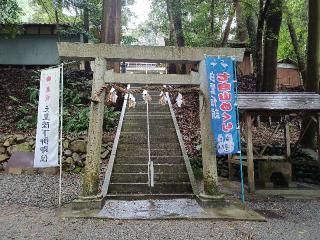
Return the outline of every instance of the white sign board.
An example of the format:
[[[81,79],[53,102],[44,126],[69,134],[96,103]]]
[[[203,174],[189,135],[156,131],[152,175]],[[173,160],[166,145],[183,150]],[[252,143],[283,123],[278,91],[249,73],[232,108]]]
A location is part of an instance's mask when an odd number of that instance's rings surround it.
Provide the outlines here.
[[[59,95],[60,73],[60,67],[40,71],[41,73],[39,99],[38,111],[37,126],[36,141],[35,152],[34,167],[36,168],[51,167],[59,166],[58,159],[59,133]]]

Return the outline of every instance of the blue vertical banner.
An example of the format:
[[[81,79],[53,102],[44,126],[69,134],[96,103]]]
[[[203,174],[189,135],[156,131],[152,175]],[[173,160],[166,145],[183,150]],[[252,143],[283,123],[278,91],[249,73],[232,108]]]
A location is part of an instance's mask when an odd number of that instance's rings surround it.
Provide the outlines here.
[[[237,103],[235,85],[236,78],[234,69],[235,65],[234,59],[230,57],[220,57],[206,56],[205,59],[210,98],[211,118],[211,122],[213,134],[215,139],[217,155],[221,155],[234,154],[239,152],[239,132],[237,128]]]

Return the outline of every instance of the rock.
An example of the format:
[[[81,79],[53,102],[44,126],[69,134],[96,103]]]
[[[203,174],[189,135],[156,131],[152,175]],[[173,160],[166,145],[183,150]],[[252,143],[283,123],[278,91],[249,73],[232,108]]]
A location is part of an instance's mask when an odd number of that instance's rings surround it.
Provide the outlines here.
[[[14,141],[14,138],[12,137],[8,137],[10,138],[7,138],[3,144],[4,147],[8,147],[12,145]]]
[[[102,139],[103,143],[106,143],[113,142],[114,138],[112,135],[103,135]]]
[[[83,140],[76,140],[72,142],[71,141],[70,148],[71,150],[78,153],[86,153],[86,145],[87,145],[85,141]]]
[[[103,159],[107,158],[107,156],[108,156],[110,152],[108,150],[104,151],[101,155],[102,160]]]
[[[64,154],[67,158],[68,157],[72,156],[72,151],[70,149],[66,149],[64,152]]]
[[[75,164],[80,167],[84,167],[84,163],[83,163],[82,159],[78,153],[73,153],[72,157],[73,157]]]
[[[0,154],[2,154],[6,152],[6,148],[5,147],[1,147],[0,145]]]
[[[11,155],[15,152],[31,152],[32,150],[31,146],[27,143],[22,143],[20,144],[11,146],[7,148],[8,153]]]
[[[64,140],[63,143],[63,148],[66,148],[64,149],[69,148],[70,142],[69,140]]]
[[[0,154],[0,163],[1,163],[9,159],[9,156],[6,154]]]
[[[106,150],[106,148],[102,146],[101,149],[101,153],[105,152]]]
[[[74,164],[74,159],[71,157],[67,157],[65,161],[65,163],[70,164]]]
[[[28,140],[27,138],[27,142],[30,146],[34,147],[35,145],[35,140],[31,138],[29,138]]]
[[[72,157],[74,161],[75,162],[80,161],[80,155],[78,153],[74,152],[72,155]]]
[[[16,143],[23,143],[25,140],[26,139],[25,136],[21,135],[15,135]]]
[[[63,171],[69,172],[74,170],[76,166],[74,165],[76,164],[63,164]]]

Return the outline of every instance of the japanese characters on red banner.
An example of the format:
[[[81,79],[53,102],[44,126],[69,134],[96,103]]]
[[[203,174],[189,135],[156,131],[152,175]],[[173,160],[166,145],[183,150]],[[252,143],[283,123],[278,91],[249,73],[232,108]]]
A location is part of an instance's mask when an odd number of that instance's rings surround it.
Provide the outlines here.
[[[211,119],[212,129],[216,144],[217,155],[222,155],[238,153],[239,149],[237,123],[237,109],[235,105],[236,101],[235,91],[234,60],[229,57],[214,57],[206,56],[205,63],[206,61],[207,76],[209,83],[211,114]]]
[[[47,167],[51,167],[58,166],[58,159],[59,125],[59,95],[60,73],[60,67],[54,68],[41,71],[40,87],[39,98],[38,113],[37,124],[36,143],[35,152],[34,167],[38,168]]]

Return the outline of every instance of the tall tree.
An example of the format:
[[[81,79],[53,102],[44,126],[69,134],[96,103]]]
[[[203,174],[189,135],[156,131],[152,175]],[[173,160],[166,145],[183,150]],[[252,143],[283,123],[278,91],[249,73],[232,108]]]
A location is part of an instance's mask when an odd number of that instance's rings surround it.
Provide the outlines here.
[[[182,14],[181,10],[182,6],[180,0],[166,0],[167,9],[169,22],[169,27],[173,26],[174,32],[173,30],[173,34],[176,40],[176,45],[179,47],[184,47],[185,45],[185,40],[184,33],[182,25]],[[175,66],[177,72],[184,74],[186,73],[186,64],[181,64],[183,65],[179,65],[179,67]],[[171,63],[169,66],[169,72],[173,72],[175,71],[174,67]]]
[[[236,32],[236,39],[240,41],[240,42],[244,42],[246,41],[248,37],[248,33],[246,27],[246,17],[244,9],[242,4],[243,4],[240,0],[236,0],[235,2],[236,16],[236,21],[237,25]]]
[[[89,11],[87,6],[85,6],[83,12],[83,16],[84,32],[84,43],[88,43],[89,41],[90,24],[89,17]],[[91,70],[90,61],[85,61],[85,72],[90,72]]]
[[[185,45],[185,39],[183,30],[182,25],[182,14],[181,10],[182,8],[181,1],[179,0],[168,0],[166,1],[169,15],[169,20],[172,20],[173,22],[174,30],[176,38],[177,46],[182,47],[186,46]]]
[[[255,52],[255,57],[256,61],[255,70],[257,82],[257,91],[261,91],[262,87],[263,75],[263,36],[265,21],[266,16],[271,0],[259,0],[259,13],[257,29],[256,37]]]
[[[231,25],[233,21],[235,12],[236,11],[236,7],[238,0],[234,0],[232,6],[231,5],[229,13],[225,28],[223,32],[222,37],[221,46],[224,47],[227,43],[231,29]]]
[[[264,45],[263,64],[263,77],[262,86],[261,90],[265,92],[270,92],[274,91],[276,87],[277,71],[277,59],[278,43],[281,24],[282,20],[282,16],[283,4],[284,0],[271,0],[268,10],[266,14],[266,22],[264,38],[264,42],[265,46]]]
[[[292,16],[290,10],[291,9],[287,9],[286,17],[286,21],[287,25],[291,40],[294,50],[297,60],[299,70],[301,74],[304,85],[306,82],[306,65],[303,57],[301,51],[300,43],[299,43],[295,28],[292,20]]]
[[[308,35],[307,58],[307,77],[305,85],[305,90],[308,92],[319,92],[320,76],[320,1],[316,0],[309,0],[309,12]],[[316,125],[313,121],[312,123],[306,131],[305,135],[302,139],[302,147],[315,148],[315,141]],[[304,118],[303,123],[303,129],[305,129],[309,121],[309,118]]]
[[[121,38],[121,1],[115,0],[104,0],[103,5],[103,11],[102,28],[101,35],[102,42],[110,44],[120,44]],[[115,72],[120,72],[120,64],[118,63],[113,63],[115,64],[110,64],[109,63],[108,68],[114,68]]]

